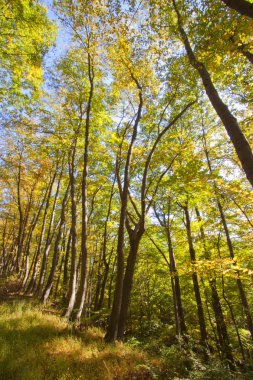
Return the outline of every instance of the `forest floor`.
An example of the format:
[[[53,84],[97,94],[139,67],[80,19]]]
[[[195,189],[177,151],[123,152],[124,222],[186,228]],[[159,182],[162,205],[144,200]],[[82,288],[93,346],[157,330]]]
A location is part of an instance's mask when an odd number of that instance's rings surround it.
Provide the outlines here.
[[[121,380],[140,379],[152,379],[157,377],[152,374],[152,370],[158,371],[158,360],[150,358],[148,354],[119,342],[115,344],[106,344],[103,339],[104,332],[97,328],[91,328],[81,331],[58,315],[56,310],[41,306],[29,297],[21,297],[16,294],[16,284],[0,287],[0,380],[108,380],[117,379]]]
[[[31,298],[17,295],[17,284],[13,284],[0,287],[0,380],[131,380],[143,380],[160,379],[177,380],[181,379],[188,380],[192,379],[199,380],[253,379],[250,374],[231,374],[223,367],[214,367],[213,363],[208,367],[199,366],[183,375],[182,367],[188,358],[187,354],[185,359],[175,348],[167,350],[167,364],[161,358],[134,347],[127,343],[106,344],[103,339],[104,333],[100,328],[89,328],[81,331],[61,317],[57,310],[43,306]]]

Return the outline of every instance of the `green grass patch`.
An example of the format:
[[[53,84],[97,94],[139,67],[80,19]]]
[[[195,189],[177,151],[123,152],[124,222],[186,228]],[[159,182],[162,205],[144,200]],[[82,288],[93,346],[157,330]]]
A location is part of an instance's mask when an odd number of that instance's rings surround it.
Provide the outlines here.
[[[73,332],[72,326],[59,316],[47,313],[40,307],[25,301],[12,301],[12,302],[0,304],[0,379],[9,380],[77,380],[146,379],[151,379],[155,378],[150,368],[154,364],[150,364],[148,355],[125,344],[119,343],[109,345],[104,343],[102,331],[96,328],[89,329],[84,332]]]

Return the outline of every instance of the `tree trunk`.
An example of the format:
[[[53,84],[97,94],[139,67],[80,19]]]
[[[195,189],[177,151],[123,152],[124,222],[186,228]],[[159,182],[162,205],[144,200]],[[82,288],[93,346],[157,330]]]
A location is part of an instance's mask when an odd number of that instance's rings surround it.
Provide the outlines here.
[[[118,329],[121,310],[122,294],[123,290],[124,272],[124,238],[126,218],[127,212],[128,196],[130,176],[130,171],[132,156],[132,152],[137,136],[137,130],[141,117],[142,107],[143,105],[142,90],[137,80],[133,76],[133,79],[137,86],[139,93],[139,102],[138,111],[135,120],[130,144],[128,149],[126,161],[124,171],[124,182],[123,189],[121,195],[121,206],[119,227],[118,231],[117,254],[117,269],[116,282],[114,296],[114,300],[109,322],[109,323],[105,337],[106,342],[111,342],[116,340],[118,335]],[[121,173],[117,173],[118,179],[119,179]]]
[[[205,320],[203,307],[200,290],[198,281],[198,277],[196,272],[193,272],[192,277],[194,289],[195,297],[197,305],[198,316],[200,329],[201,341],[204,346],[207,346],[207,333]],[[193,266],[196,261],[196,256],[193,244],[191,232],[191,226],[188,205],[184,205],[183,208],[185,215],[186,221],[187,241],[188,239],[189,250],[191,261],[192,262]]]
[[[212,303],[215,316],[216,323],[218,334],[220,344],[223,356],[223,357],[228,363],[231,370],[235,370],[234,364],[234,360],[227,331],[227,328],[225,322],[221,305],[219,296],[217,291],[215,279],[210,279],[209,282],[211,288],[212,294]]]
[[[209,284],[211,289],[212,299],[212,304],[215,316],[216,325],[217,329],[220,346],[222,353],[224,359],[227,360],[229,365],[232,370],[234,369],[234,361],[233,357],[226,325],[221,304],[216,285],[216,278],[209,278]],[[205,259],[210,260],[211,257],[206,245],[206,239],[204,230],[202,225],[200,229],[201,236],[204,249]],[[198,221],[202,223],[202,219],[199,211],[197,207],[195,209]]]
[[[72,235],[71,237],[71,233],[70,229],[67,233],[68,238],[67,241],[66,253],[65,254],[64,260],[63,277],[63,291],[64,289],[63,296],[63,300],[66,301],[66,292],[68,284],[68,274],[69,270],[68,269],[70,252],[71,248],[71,243]]]
[[[170,264],[170,268],[172,280],[174,280],[175,303],[176,312],[178,319],[179,330],[179,334],[182,334],[183,337],[186,337],[187,331],[182,303],[181,296],[181,291],[180,282],[177,270],[175,258],[172,243],[170,225],[170,206],[169,204],[168,213],[168,219],[165,227],[166,229],[166,234],[168,245]]]
[[[57,173],[57,172],[58,164],[50,182],[45,208],[43,218],[41,231],[37,248],[34,258],[34,263],[32,276],[25,292],[27,294],[33,291],[35,287],[38,274],[39,270],[39,260],[41,248],[43,242],[46,225],[46,221],[49,208],[51,195],[53,186]]]
[[[76,248],[77,238],[77,232],[76,228],[77,220],[76,199],[76,195],[75,193],[76,189],[75,168],[75,158],[76,152],[77,134],[73,143],[72,148],[71,156],[69,160],[69,168],[70,188],[71,210],[71,227],[70,231],[71,239],[71,266],[70,273],[69,288],[67,298],[67,302],[68,304],[65,311],[63,315],[69,319],[73,310],[76,298],[77,273],[77,252]]]
[[[133,278],[137,255],[140,242],[144,232],[144,228],[141,230],[139,226],[137,231],[132,231],[133,236],[130,236],[130,250],[127,261],[123,283],[122,296],[122,300],[121,304],[119,322],[118,326],[117,339],[123,340],[125,329],[127,319],[127,315],[130,301],[130,296],[133,283]]]
[[[253,4],[248,1],[244,0],[222,0],[228,7],[238,12],[242,15],[252,18],[253,18]]]
[[[237,277],[237,284],[241,301],[243,307],[244,313],[246,317],[247,323],[248,328],[250,332],[251,338],[253,341],[253,322],[252,317],[246,295],[238,272]],[[234,256],[234,251],[231,239],[224,212],[218,196],[218,191],[215,181],[214,183],[214,188],[216,196],[217,204],[220,215],[221,220],[224,230],[226,238],[226,240],[230,255],[230,257],[233,261],[235,254]],[[203,128],[203,133],[204,149],[206,157],[209,170],[212,175],[212,168],[208,150],[207,145],[205,134]]]
[[[63,230],[65,222],[65,211],[67,203],[69,190],[69,184],[68,186],[63,199],[61,212],[60,221],[58,232],[56,238],[54,248],[54,252],[53,256],[52,263],[47,283],[43,292],[42,299],[44,303],[46,302],[50,295],[53,284],[54,277],[58,263],[60,254],[60,244],[63,232]]]
[[[108,222],[110,217],[112,201],[114,193],[114,187],[116,179],[116,174],[112,185],[109,201],[107,213],[105,222],[104,227],[103,239],[102,254],[102,263],[100,264],[104,264],[104,270],[102,284],[101,281],[101,277],[100,277],[98,286],[97,287],[96,295],[95,299],[94,308],[95,311],[99,311],[102,307],[104,299],[105,288],[108,276],[110,259],[113,252],[113,248],[109,256],[108,262],[106,259],[107,250],[108,230]]]
[[[52,209],[51,216],[47,233],[47,236],[45,245],[43,253],[40,275],[36,292],[37,295],[40,294],[44,284],[46,272],[47,263],[47,259],[50,251],[51,245],[55,230],[51,233],[54,223],[55,215],[55,211],[58,198],[63,170],[62,168],[58,181]]]
[[[251,148],[236,119],[229,110],[227,106],[220,97],[212,81],[211,77],[204,64],[198,61],[193,51],[186,33],[181,22],[181,16],[177,8],[175,0],[171,0],[173,1],[174,8],[177,14],[178,22],[178,28],[188,56],[190,63],[198,72],[202,80],[207,95],[213,107],[220,118],[233,144],[244,171],[251,185],[253,186],[253,156]]]
[[[20,263],[22,252],[23,245],[22,234],[23,236],[24,221],[23,210],[21,200],[21,164],[22,154],[20,157],[18,168],[17,190],[18,209],[19,213],[19,225],[18,232],[17,247],[16,268],[16,272],[19,273],[20,267]]]
[[[87,259],[88,255],[87,240],[87,220],[88,216],[87,201],[87,186],[88,168],[89,146],[90,124],[90,119],[94,88],[94,73],[92,59],[88,51],[88,75],[90,87],[89,91],[89,95],[86,112],[85,131],[85,143],[83,161],[82,191],[82,229],[81,252],[81,271],[80,282],[76,298],[76,313],[74,317],[76,321],[80,320],[83,309],[85,297],[86,290],[87,276]]]

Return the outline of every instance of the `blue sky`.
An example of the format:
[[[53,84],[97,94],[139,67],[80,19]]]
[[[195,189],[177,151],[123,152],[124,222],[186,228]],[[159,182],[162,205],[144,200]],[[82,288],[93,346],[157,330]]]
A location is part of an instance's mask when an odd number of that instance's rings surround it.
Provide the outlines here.
[[[58,35],[56,41],[56,46],[54,46],[50,49],[45,58],[45,62],[46,66],[51,66],[53,63],[55,59],[56,59],[66,52],[69,45],[70,38],[70,34],[68,30],[60,23],[55,12],[53,8],[53,1],[51,0],[41,0],[41,4],[45,5],[46,6],[48,10],[48,15],[49,19],[57,23],[58,27]]]

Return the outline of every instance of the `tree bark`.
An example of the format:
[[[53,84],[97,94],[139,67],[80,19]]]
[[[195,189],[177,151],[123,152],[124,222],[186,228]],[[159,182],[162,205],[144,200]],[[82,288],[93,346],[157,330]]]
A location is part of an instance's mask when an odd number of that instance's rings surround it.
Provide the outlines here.
[[[177,15],[179,32],[187,53],[190,63],[198,72],[202,80],[207,95],[213,107],[220,118],[233,144],[247,178],[253,187],[253,156],[251,148],[236,119],[222,100],[219,95],[213,83],[210,75],[205,66],[202,62],[198,61],[191,46],[187,35],[182,25],[181,16],[177,8],[175,0],[172,0]]]
[[[76,312],[74,319],[79,322],[80,320],[84,305],[86,289],[87,277],[87,259],[88,255],[87,240],[87,220],[88,216],[87,201],[87,185],[88,169],[89,147],[90,125],[90,121],[92,104],[94,89],[94,72],[92,60],[90,53],[88,51],[88,75],[90,88],[89,91],[89,96],[87,105],[85,127],[85,143],[83,161],[82,191],[82,229],[81,252],[81,269],[80,282],[76,298],[76,306],[75,304]]]
[[[118,328],[120,316],[122,299],[123,288],[124,274],[124,239],[125,227],[127,212],[128,196],[130,176],[130,171],[132,156],[132,152],[137,136],[137,129],[141,118],[141,114],[143,105],[142,90],[137,80],[134,77],[133,79],[136,84],[139,91],[139,103],[137,115],[135,119],[131,140],[128,150],[124,171],[124,180],[123,189],[121,195],[121,202],[120,219],[118,232],[117,253],[117,270],[116,281],[113,304],[108,327],[106,332],[105,339],[108,343],[116,340],[118,335]],[[118,179],[121,174],[117,173]]]
[[[60,244],[63,232],[63,230],[65,222],[65,211],[67,203],[69,190],[69,184],[68,186],[63,199],[61,212],[60,221],[59,227],[54,246],[54,252],[53,256],[52,263],[48,279],[44,290],[42,296],[41,300],[45,303],[49,297],[52,289],[54,277],[59,260],[60,254]]]
[[[233,371],[234,367],[234,361],[233,357],[226,325],[221,304],[219,295],[217,290],[216,283],[216,279],[209,277],[209,284],[211,289],[212,299],[212,306],[214,311],[216,324],[218,335],[220,346],[222,353],[223,358],[228,361],[229,366]],[[210,260],[211,257],[206,245],[206,239],[204,230],[202,225],[200,229],[201,236],[204,249],[205,259]],[[197,207],[195,208],[198,221],[201,222],[202,220],[200,213]]]
[[[70,231],[71,239],[71,261],[70,276],[68,293],[67,298],[67,302],[68,304],[65,311],[63,315],[69,319],[73,310],[76,298],[77,274],[77,252],[76,248],[77,240],[77,220],[76,197],[76,189],[75,166],[75,161],[77,138],[77,133],[72,145],[72,148],[69,159],[69,170],[70,188],[71,210],[71,227]]]
[[[177,270],[176,264],[172,242],[170,228],[169,221],[168,219],[168,224],[166,229],[166,233],[168,245],[169,254],[170,262],[170,268],[172,280],[174,280],[175,302],[176,313],[178,318],[179,331],[179,335],[183,335],[183,338],[187,335],[187,330],[185,322],[184,312],[182,304],[181,295],[181,291],[180,282]]]
[[[40,254],[45,232],[46,225],[46,221],[49,208],[51,195],[54,182],[57,174],[58,164],[57,164],[52,178],[50,182],[49,188],[47,196],[43,218],[41,231],[38,244],[37,249],[34,256],[33,265],[33,270],[31,279],[25,292],[27,294],[33,291],[36,285],[36,280],[38,275],[39,269],[39,260]]]
[[[244,313],[246,317],[247,325],[249,332],[253,341],[253,321],[250,309],[244,289],[239,273],[237,273],[237,284],[241,301],[243,308]],[[227,223],[224,211],[219,199],[218,195],[218,191],[215,181],[214,184],[214,189],[215,191],[217,204],[222,224],[226,238],[226,240],[231,260],[235,258],[234,250]],[[208,150],[207,145],[205,134],[203,128],[203,134],[204,150],[206,157],[209,170],[212,175],[212,168]]]
[[[207,346],[207,333],[203,307],[200,290],[199,286],[197,273],[194,271],[192,275],[193,284],[195,296],[197,307],[198,316],[199,324],[200,329],[201,341],[204,346]],[[193,266],[196,261],[196,255],[193,243],[191,231],[191,225],[189,212],[187,203],[183,208],[185,214],[186,222],[186,226],[187,238],[191,262]]]
[[[127,318],[127,316],[130,300],[130,296],[133,283],[133,279],[136,260],[139,246],[140,242],[145,230],[142,222],[142,226],[137,225],[135,231],[131,231],[130,238],[130,251],[128,256],[127,261],[123,283],[122,296],[122,300],[121,304],[119,321],[118,328],[117,339],[123,340]]]
[[[244,0],[222,0],[228,7],[238,12],[242,15],[252,18],[253,18],[253,4],[248,1]]]
[[[50,251],[51,245],[55,230],[51,233],[51,232],[53,228],[55,216],[55,211],[58,198],[63,170],[63,166],[60,175],[58,181],[55,195],[50,219],[48,228],[46,241],[43,253],[42,262],[41,264],[40,275],[37,288],[36,290],[36,294],[39,295],[43,287],[45,279],[47,263],[47,259]]]

